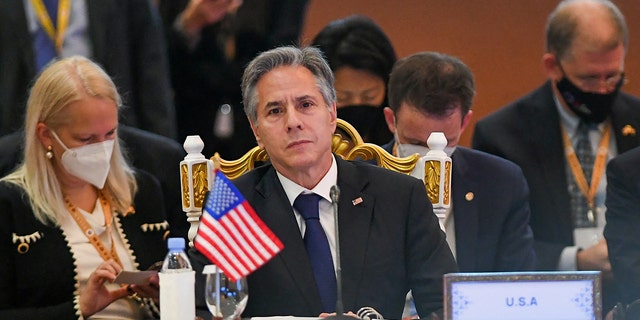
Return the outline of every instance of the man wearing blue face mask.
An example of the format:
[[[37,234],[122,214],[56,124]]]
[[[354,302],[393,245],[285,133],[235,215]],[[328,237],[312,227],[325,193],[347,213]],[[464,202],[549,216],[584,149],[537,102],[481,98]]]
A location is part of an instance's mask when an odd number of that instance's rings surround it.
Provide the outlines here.
[[[640,144],[640,136],[635,132],[640,126],[640,100],[619,91],[624,82],[624,60],[628,45],[628,30],[623,15],[612,2],[605,0],[565,0],[560,3],[548,18],[546,30],[546,52],[543,56],[543,66],[549,80],[542,86],[477,123],[473,139],[473,147],[514,161],[523,169],[531,191],[531,225],[535,235],[540,270],[597,270],[603,273],[603,310],[608,311],[618,299],[614,295],[612,277],[606,242],[602,235],[604,224],[606,180],[604,167],[609,159]]]
[[[472,113],[470,109],[475,92],[473,75],[464,63],[454,57],[434,52],[422,52],[399,60],[393,67],[388,87],[389,107],[384,109],[386,122],[395,139],[382,147],[395,155],[403,157],[416,153],[424,156],[428,151],[426,142],[432,132],[443,132],[449,142],[444,151],[452,158],[452,205],[444,223],[447,241],[457,261],[460,272],[532,271],[536,264],[533,248],[533,236],[529,224],[528,186],[519,167],[509,161],[481,152],[457,146],[460,136],[469,123]]]

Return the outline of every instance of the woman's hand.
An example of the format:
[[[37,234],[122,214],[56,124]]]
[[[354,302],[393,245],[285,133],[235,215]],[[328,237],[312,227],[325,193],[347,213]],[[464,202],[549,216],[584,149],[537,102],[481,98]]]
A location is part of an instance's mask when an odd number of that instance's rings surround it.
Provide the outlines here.
[[[319,316],[319,318],[325,318],[330,316],[334,316],[336,315],[335,311],[334,313],[321,313]],[[343,314],[346,316],[349,316],[354,318],[359,319],[359,317],[351,311],[349,311]]]
[[[136,294],[141,297],[153,299],[156,304],[160,303],[159,302],[159,276],[156,274],[149,278],[147,283],[143,285],[128,285],[127,288],[128,294],[131,295]]]
[[[79,298],[80,310],[84,318],[88,317],[102,310],[114,301],[128,295],[127,288],[123,287],[115,290],[110,290],[105,286],[105,282],[113,282],[117,275],[122,269],[114,260],[108,260],[99,265],[97,269],[91,274],[85,286],[81,292]]]

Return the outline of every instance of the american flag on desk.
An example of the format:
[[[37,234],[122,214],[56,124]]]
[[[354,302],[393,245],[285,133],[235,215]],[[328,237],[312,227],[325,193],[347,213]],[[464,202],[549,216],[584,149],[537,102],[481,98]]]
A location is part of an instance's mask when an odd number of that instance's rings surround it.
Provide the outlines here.
[[[196,238],[194,242],[195,248],[203,254],[230,278],[236,280],[249,274],[264,264],[283,249],[283,245],[280,241],[258,216],[238,190],[220,171],[215,171],[213,189],[207,195]]]

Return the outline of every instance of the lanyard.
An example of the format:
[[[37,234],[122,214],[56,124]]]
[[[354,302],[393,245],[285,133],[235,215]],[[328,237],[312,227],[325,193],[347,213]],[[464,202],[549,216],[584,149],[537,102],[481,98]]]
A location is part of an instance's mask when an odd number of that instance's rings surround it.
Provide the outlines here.
[[[53,26],[52,21],[42,0],[30,0],[33,6],[37,15],[39,22],[55,45],[56,50],[59,54],[61,52],[64,39],[64,35],[68,26],[70,11],[70,4],[71,0],[59,0],[58,7],[57,26]]]
[[[562,128],[565,153],[571,170],[577,184],[582,193],[585,197],[590,208],[588,214],[588,218],[591,222],[595,221],[593,211],[596,193],[601,179],[604,173],[610,140],[610,125],[606,123],[604,132],[599,144],[594,164],[594,170],[592,175],[590,187],[587,184],[586,178],[583,171],[574,149],[564,128]]]
[[[106,228],[108,231],[111,242],[111,247],[109,251],[107,249],[91,226],[78,210],[76,206],[72,204],[70,200],[65,195],[64,199],[68,210],[75,221],[100,255],[105,261],[112,259],[122,266],[122,264],[115,249],[112,232],[112,215],[109,201],[102,191],[99,191],[99,197],[105,220]]]

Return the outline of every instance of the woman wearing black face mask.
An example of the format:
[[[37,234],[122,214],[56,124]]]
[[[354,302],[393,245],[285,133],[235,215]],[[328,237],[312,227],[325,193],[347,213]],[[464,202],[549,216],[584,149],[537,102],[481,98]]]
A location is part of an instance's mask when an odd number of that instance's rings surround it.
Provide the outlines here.
[[[338,117],[345,120],[354,126],[362,136],[364,141],[381,145],[387,143],[392,137],[384,120],[382,109],[387,105],[386,92],[390,71],[397,58],[391,42],[379,26],[372,20],[364,16],[354,15],[346,18],[334,21],[325,26],[314,39],[312,45],[321,49],[325,55],[335,75],[335,86],[337,97]]]

